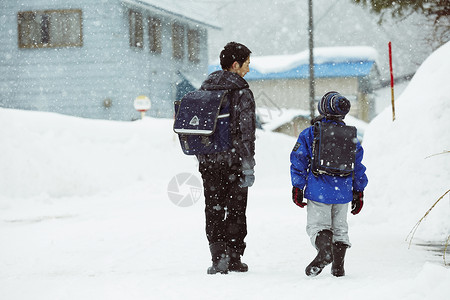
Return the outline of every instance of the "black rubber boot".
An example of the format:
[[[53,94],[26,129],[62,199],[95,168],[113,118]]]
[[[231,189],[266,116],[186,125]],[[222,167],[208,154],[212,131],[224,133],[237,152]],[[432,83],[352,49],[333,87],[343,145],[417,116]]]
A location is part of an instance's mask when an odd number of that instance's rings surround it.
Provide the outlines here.
[[[227,251],[230,258],[229,267],[229,271],[238,272],[247,272],[248,270],[248,265],[244,263],[241,262],[241,257],[242,253],[234,249],[228,247]]]
[[[306,267],[305,271],[306,275],[312,277],[316,276],[321,273],[324,267],[331,263],[333,261],[332,252],[332,239],[333,233],[329,230],[323,230],[318,233],[316,238],[315,245],[318,251],[317,255],[313,261]]]
[[[331,269],[331,274],[334,276],[338,277],[345,276],[344,264],[344,260],[346,252],[348,245],[341,242],[335,242],[332,247],[333,255],[333,261]]]
[[[220,242],[216,243],[210,244],[210,248],[212,259],[212,266],[208,268],[207,273],[208,274],[217,274],[215,273],[228,274],[229,262],[230,259],[226,252],[226,243]]]

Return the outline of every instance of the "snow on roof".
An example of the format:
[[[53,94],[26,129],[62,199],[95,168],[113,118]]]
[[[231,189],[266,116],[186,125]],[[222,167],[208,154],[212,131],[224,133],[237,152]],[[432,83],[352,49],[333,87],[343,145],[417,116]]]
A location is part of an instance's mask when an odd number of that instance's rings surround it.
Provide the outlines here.
[[[358,62],[351,62],[315,64],[314,76],[317,78],[346,77],[363,77],[369,74],[374,64],[374,61],[362,61]],[[274,79],[295,79],[309,78],[309,65],[305,64],[284,72],[272,73],[261,73],[256,70],[251,68],[250,72],[246,75],[245,79],[249,81],[253,80]]]
[[[378,58],[378,53],[374,48],[365,46],[357,46],[353,47],[330,47],[314,48],[315,77],[356,77],[368,75],[374,64]],[[299,53],[290,55],[256,56],[251,57],[250,71],[245,78],[247,80],[272,79],[289,78],[305,78],[309,77],[309,49]],[[221,68],[220,66],[218,64],[210,66],[210,72]]]
[[[365,46],[357,46],[353,47],[324,47],[314,48],[314,64],[320,64],[333,63],[335,64],[342,63],[368,61],[376,61],[378,56],[377,52],[374,48]],[[306,50],[299,53],[290,55],[282,55],[251,57],[251,67],[263,74],[285,72],[302,65],[309,65],[309,50]]]
[[[205,6],[200,3],[196,3],[191,1],[167,0],[122,0],[122,2],[140,6],[145,8],[149,8],[159,12],[160,13],[187,19],[188,20],[203,24],[216,29],[220,29],[219,25],[214,18],[211,18],[211,11],[205,10]]]

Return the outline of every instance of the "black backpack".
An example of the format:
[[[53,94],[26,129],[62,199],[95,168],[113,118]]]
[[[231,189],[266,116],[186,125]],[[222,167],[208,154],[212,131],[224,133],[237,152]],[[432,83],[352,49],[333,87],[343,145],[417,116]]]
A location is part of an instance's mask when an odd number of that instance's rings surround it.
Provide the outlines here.
[[[199,90],[188,93],[181,100],[174,103],[175,107],[175,118],[173,130],[178,135],[183,152],[188,155],[208,154],[225,151],[232,148],[230,128],[230,102],[228,99],[228,90]]]
[[[317,176],[323,174],[335,176],[347,176],[353,173],[355,165],[357,138],[357,132],[356,127],[318,121],[314,123],[314,136],[311,163],[311,169],[313,174]]]

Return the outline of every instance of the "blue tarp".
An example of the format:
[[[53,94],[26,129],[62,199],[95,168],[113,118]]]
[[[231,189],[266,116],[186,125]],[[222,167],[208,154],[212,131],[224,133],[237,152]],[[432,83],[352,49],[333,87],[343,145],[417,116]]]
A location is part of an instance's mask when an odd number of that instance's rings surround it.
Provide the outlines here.
[[[319,64],[315,64],[314,76],[317,78],[344,77],[363,77],[369,75],[370,72],[374,64],[374,61],[360,61],[356,62],[329,63]],[[248,81],[256,80],[291,79],[300,79],[309,78],[309,65],[301,65],[297,67],[286,71],[274,73],[261,73],[250,67],[250,72],[244,77]],[[209,73],[221,69],[220,65],[209,65]]]

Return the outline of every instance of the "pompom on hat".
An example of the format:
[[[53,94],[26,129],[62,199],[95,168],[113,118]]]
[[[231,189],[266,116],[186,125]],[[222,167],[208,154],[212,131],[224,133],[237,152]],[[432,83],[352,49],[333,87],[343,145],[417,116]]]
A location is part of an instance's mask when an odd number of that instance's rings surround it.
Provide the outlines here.
[[[337,92],[335,91],[331,91],[326,93],[318,103],[318,110],[321,115],[328,117],[333,117],[344,118],[345,116],[350,110],[351,105],[349,100]]]

